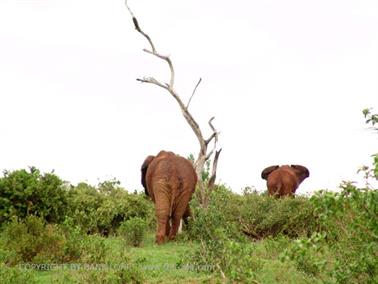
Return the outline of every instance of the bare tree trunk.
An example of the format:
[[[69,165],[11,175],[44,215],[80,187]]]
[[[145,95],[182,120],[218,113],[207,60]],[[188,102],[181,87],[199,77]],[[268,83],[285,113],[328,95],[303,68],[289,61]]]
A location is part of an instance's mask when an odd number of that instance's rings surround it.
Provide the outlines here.
[[[170,71],[170,79],[169,83],[163,83],[152,77],[139,78],[136,80],[145,83],[149,83],[160,87],[168,91],[178,104],[184,117],[196,136],[198,140],[200,148],[198,156],[194,163],[194,167],[198,177],[198,185],[202,207],[207,207],[209,201],[208,197],[214,187],[219,156],[222,149],[217,150],[217,145],[219,132],[215,128],[212,123],[215,117],[212,117],[208,122],[212,132],[209,138],[205,139],[197,122],[189,111],[189,105],[202,79],[199,79],[187,104],[185,105],[175,89],[174,84],[175,73],[173,64],[169,56],[165,56],[158,53],[150,37],[141,29],[137,20],[130,8],[126,0],[125,4],[132,17],[135,29],[147,39],[152,50],[143,49],[144,52],[155,56],[166,62],[168,64]],[[211,175],[207,181],[202,181],[202,175],[206,162],[211,159],[212,156],[214,156],[211,168]],[[213,146],[209,152],[208,149],[211,142]]]

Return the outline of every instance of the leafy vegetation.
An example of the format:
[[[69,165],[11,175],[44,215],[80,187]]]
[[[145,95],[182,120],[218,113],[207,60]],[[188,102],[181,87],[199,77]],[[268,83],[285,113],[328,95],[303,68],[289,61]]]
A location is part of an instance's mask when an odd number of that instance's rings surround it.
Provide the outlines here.
[[[339,283],[349,283],[352,279],[356,282],[361,283],[377,283],[378,279],[378,193],[377,189],[358,189],[350,183],[343,183],[341,193],[321,192],[311,198],[316,207],[317,212],[322,221],[321,224],[325,228],[326,234],[327,242],[335,255],[335,262],[334,269],[332,273]]]
[[[142,194],[130,194],[119,186],[119,182],[114,180],[101,183],[96,187],[91,186],[85,183],[79,183],[76,187],[72,187],[68,192],[68,199],[70,206],[68,215],[72,218],[75,224],[79,226],[85,231],[91,233],[99,233],[105,235],[114,234],[122,222],[134,217],[139,217],[145,220],[149,226],[154,226],[154,211],[152,203]]]
[[[31,166],[28,171],[24,169],[13,171],[4,171],[4,177],[0,178],[0,224],[11,219],[14,216],[24,218],[29,215],[34,215],[39,216],[52,223],[61,222],[66,214],[66,210],[68,206],[67,193],[64,182],[57,176],[53,173],[49,173],[41,174],[39,170]]]
[[[141,246],[144,240],[146,233],[147,229],[147,225],[143,218],[138,217],[134,217],[124,222],[123,222],[118,230],[119,234],[120,235],[124,237],[127,243],[128,244],[132,246],[137,247]]]
[[[246,188],[242,194],[236,194],[223,185],[216,186],[209,196],[209,203],[207,207],[200,206],[200,197],[196,195],[191,202],[194,216],[176,241],[159,246],[154,245],[154,206],[144,195],[125,191],[116,180],[105,181],[94,186],[83,183],[73,186],[63,181],[53,173],[42,174],[36,167],[27,170],[5,171],[0,180],[0,227],[0,283],[175,283],[179,282],[278,283],[378,283],[378,190],[369,185],[377,179],[378,159],[374,154],[372,167],[365,167],[366,188],[359,188],[349,182],[343,182],[338,192],[318,191],[311,197],[303,197],[276,199]],[[376,125],[376,116],[369,111],[364,113],[368,124]]]

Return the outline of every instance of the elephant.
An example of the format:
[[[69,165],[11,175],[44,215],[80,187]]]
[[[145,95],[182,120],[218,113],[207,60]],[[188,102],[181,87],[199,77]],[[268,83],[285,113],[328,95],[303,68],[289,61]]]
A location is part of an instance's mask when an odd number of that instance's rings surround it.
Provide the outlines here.
[[[289,196],[293,196],[296,190],[301,183],[310,175],[309,171],[306,167],[299,165],[285,165],[281,166],[275,165],[266,168],[262,171],[261,175],[262,179],[267,180],[268,194],[278,197]]]
[[[155,204],[157,222],[156,243],[160,244],[164,243],[166,235],[170,241],[175,238],[180,225],[181,220],[183,217],[186,224],[191,214],[189,202],[195,190],[197,180],[197,176],[192,164],[190,161],[172,152],[165,151],[161,151],[155,156],[148,156],[144,161],[141,168],[141,181],[146,193],[152,200]]]

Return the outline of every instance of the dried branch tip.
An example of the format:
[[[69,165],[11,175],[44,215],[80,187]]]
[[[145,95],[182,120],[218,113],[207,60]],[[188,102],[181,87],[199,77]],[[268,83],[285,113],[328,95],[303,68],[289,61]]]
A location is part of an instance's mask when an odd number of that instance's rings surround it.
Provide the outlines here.
[[[138,23],[137,19],[135,17],[131,18],[133,19],[133,21],[135,28],[138,32],[141,32],[141,30]]]

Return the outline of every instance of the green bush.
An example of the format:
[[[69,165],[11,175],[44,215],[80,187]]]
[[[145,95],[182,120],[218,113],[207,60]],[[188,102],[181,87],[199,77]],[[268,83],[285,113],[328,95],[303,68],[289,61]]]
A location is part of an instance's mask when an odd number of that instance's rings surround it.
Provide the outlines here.
[[[65,221],[61,224],[59,226],[61,230],[65,240],[64,245],[64,262],[78,262],[83,252],[84,240],[87,236],[78,225],[74,225],[73,219],[69,217],[66,217]]]
[[[198,200],[194,198],[191,203],[191,207],[193,211],[194,218],[190,220],[185,235],[190,240],[212,240],[216,230],[221,229],[226,233],[228,237],[239,239],[243,237],[239,232],[238,222],[239,206],[240,203],[239,196],[223,186],[220,186],[211,193],[209,205],[207,208],[202,208],[199,204]]]
[[[324,247],[326,247],[325,242],[325,234],[315,233],[309,238],[306,238],[295,240],[293,245],[289,248],[288,248],[281,254],[280,259],[284,261],[290,260],[294,262],[298,270],[300,270],[312,276],[319,276],[320,272],[323,271],[327,263],[324,257]]]
[[[244,242],[240,242],[230,239],[227,234],[223,229],[219,228],[214,231],[211,239],[205,239],[200,241],[200,245],[194,250],[189,252],[181,261],[179,265],[192,265],[199,271],[218,272],[222,278],[225,278],[232,282],[252,283],[256,278],[256,271],[262,267],[262,263],[254,254],[254,250],[251,244]]]
[[[56,225],[46,225],[43,219],[35,216],[28,216],[23,220],[19,220],[16,218],[11,222],[5,226],[2,236],[3,242],[5,247],[8,252],[6,262],[12,265],[22,262],[42,263],[53,262],[59,262],[62,260],[64,252],[64,239]]]
[[[59,177],[52,173],[41,174],[38,169],[32,167],[28,170],[4,171],[4,175],[0,180],[0,225],[14,217],[24,218],[29,215],[35,215],[43,218],[48,222],[58,223],[63,221],[67,207],[67,194],[65,184]]]
[[[359,189],[350,183],[344,183],[342,186],[342,191],[338,193],[328,192],[321,192],[311,198],[311,200],[315,207],[316,213],[319,215],[323,229],[326,233],[326,238],[335,256],[335,266],[332,273],[338,283],[378,283],[378,190],[368,189]]]
[[[141,194],[130,194],[118,186],[118,182],[114,181],[107,181],[99,184],[96,188],[85,183],[81,183],[70,189],[68,198],[70,205],[70,212],[68,215],[73,219],[75,224],[80,226],[85,232],[92,233],[99,233],[105,235],[113,234],[118,228],[122,222],[133,217],[139,217],[145,219],[150,224],[154,221],[153,204]]]
[[[133,217],[133,218],[123,222],[120,227],[118,231],[119,235],[123,236],[128,244],[132,246],[138,247],[142,245],[144,239],[146,234],[147,226],[146,222],[141,218],[137,217]]]
[[[246,191],[243,196],[243,201],[240,207],[240,213],[239,222],[243,233],[254,239],[258,239],[265,238],[269,236],[275,237],[281,234],[292,238],[296,238],[302,236],[309,236],[314,232],[319,231],[319,223],[317,215],[314,212],[314,206],[306,197],[284,198],[279,199],[266,195],[261,195],[255,192]]]
[[[5,265],[0,263],[0,283],[13,284],[28,283],[32,284],[37,283],[36,278],[35,280],[34,272],[29,270],[25,270],[17,267],[8,267]]]
[[[66,220],[59,226],[64,237],[64,262],[70,262],[90,264],[103,262],[107,251],[107,247],[105,243],[105,239],[97,235],[87,235],[78,225],[74,225],[74,221],[70,218],[66,218]]]
[[[61,225],[57,225],[45,224],[41,218],[34,216],[29,216],[22,220],[15,219],[4,227],[4,231],[1,238],[4,249],[1,254],[4,262],[13,265],[21,263],[34,263],[38,264],[45,263],[62,263],[66,262],[89,263],[100,263],[104,261],[107,249],[105,243],[105,239],[97,235],[88,235],[82,231],[79,227],[70,225],[68,219]]]
[[[107,248],[104,238],[98,235],[88,235],[83,238],[81,252],[80,262],[87,264],[90,264],[103,263],[105,259]]]
[[[191,206],[193,210],[195,218],[189,222],[189,227],[186,234],[190,240],[210,239],[215,229],[223,228],[230,238],[240,239],[242,234],[254,239],[259,239],[281,235],[285,235],[291,238],[296,238],[302,236],[311,236],[313,232],[320,231],[319,218],[314,212],[314,204],[305,197],[288,198],[278,199],[246,189],[242,195],[236,194],[223,186],[218,186],[211,194],[208,208],[204,208],[200,207],[196,199],[191,202]]]

